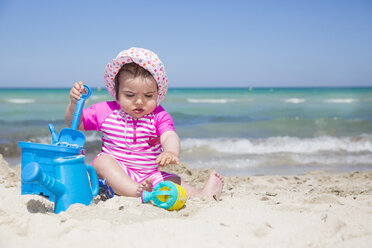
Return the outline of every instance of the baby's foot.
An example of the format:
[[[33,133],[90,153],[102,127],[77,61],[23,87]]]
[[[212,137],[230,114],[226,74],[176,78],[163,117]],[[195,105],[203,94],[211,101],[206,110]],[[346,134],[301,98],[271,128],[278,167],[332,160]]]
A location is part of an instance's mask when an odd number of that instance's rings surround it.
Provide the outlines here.
[[[139,184],[139,185],[136,192],[137,197],[140,197],[143,190],[151,192],[152,190],[152,180],[149,178],[145,180],[140,183]]]
[[[215,198],[215,199],[219,199],[220,196],[224,185],[224,181],[221,175],[216,172],[217,171],[212,171],[210,174],[208,179],[203,188],[201,193],[203,196],[207,196],[209,197],[211,196]]]

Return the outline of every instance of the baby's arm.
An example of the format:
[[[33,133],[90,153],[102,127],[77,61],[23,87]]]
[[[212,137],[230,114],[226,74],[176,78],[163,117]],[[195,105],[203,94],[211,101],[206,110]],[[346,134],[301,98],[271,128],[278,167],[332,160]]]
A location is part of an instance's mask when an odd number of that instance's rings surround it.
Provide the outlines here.
[[[77,101],[79,100],[82,95],[81,92],[85,89],[83,85],[84,83],[80,81],[76,83],[75,83],[70,92],[70,102],[66,109],[65,116],[65,121],[68,126],[71,127],[71,125],[73,118],[76,106]],[[78,127],[79,130],[84,130],[84,128],[82,120],[82,116],[81,116]]]
[[[161,167],[168,166],[166,165],[174,163],[178,164],[179,162],[180,146],[180,141],[179,137],[176,132],[172,131],[166,131],[161,135],[160,140],[162,147],[163,151],[158,157],[156,161],[159,165]]]

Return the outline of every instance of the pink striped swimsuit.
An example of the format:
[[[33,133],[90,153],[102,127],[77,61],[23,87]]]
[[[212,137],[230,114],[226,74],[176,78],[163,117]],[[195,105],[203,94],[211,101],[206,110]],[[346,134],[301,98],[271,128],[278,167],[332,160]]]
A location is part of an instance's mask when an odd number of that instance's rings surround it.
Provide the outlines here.
[[[101,154],[105,154],[113,157],[125,172],[135,181],[139,183],[148,178],[152,178],[152,186],[168,178],[177,176],[177,175],[159,171],[156,159],[162,151],[160,140],[160,136],[167,131],[175,131],[172,118],[160,105],[150,114],[146,115],[136,121],[129,115],[121,110],[120,106],[116,101],[111,102],[103,102],[93,105],[89,108],[83,110],[83,122],[85,130],[91,130],[102,131],[102,145]]]

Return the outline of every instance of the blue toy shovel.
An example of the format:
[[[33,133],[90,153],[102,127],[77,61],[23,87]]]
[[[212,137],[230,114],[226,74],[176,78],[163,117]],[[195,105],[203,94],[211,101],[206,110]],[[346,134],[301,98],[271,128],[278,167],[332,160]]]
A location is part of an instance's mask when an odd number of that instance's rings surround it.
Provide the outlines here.
[[[82,110],[85,100],[89,98],[91,92],[90,88],[86,85],[83,86],[87,89],[87,94],[81,96],[81,97],[77,102],[72,122],[71,127],[72,128],[65,128],[60,131],[58,140],[59,144],[59,145],[74,146],[83,147],[85,142],[85,136],[83,132],[77,130],[78,128],[79,123]]]

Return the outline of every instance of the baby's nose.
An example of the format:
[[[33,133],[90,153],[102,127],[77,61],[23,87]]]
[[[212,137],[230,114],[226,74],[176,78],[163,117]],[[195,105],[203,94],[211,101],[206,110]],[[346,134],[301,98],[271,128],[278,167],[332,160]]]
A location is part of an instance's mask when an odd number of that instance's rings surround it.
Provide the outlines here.
[[[143,104],[143,99],[140,97],[138,97],[135,102],[137,105],[142,104]]]

